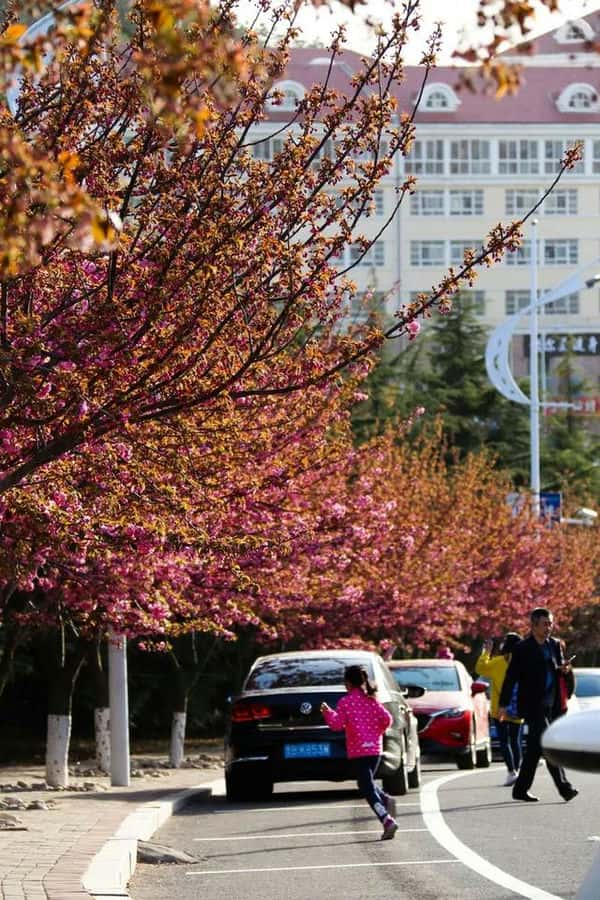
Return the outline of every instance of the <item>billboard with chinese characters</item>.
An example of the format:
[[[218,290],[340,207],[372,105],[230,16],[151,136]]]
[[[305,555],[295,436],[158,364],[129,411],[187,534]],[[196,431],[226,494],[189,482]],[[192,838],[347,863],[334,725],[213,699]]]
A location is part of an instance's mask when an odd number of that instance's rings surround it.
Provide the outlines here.
[[[570,348],[571,352],[576,355],[594,356],[600,355],[600,334],[596,333],[539,333],[539,352],[549,356],[565,355]],[[524,335],[524,356],[529,357],[530,340],[529,335]]]
[[[600,395],[579,395],[571,401],[573,405],[570,409],[571,413],[584,416],[595,416],[600,415]],[[542,413],[546,416],[565,412],[564,399],[557,397],[550,397],[545,399]],[[556,402],[556,406],[551,405]],[[562,406],[558,405],[562,402]]]

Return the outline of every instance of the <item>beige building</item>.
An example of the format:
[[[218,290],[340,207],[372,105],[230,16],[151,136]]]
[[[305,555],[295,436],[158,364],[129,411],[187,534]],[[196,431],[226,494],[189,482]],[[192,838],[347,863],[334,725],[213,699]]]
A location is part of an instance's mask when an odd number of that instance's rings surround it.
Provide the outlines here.
[[[418,191],[403,203],[398,217],[352,274],[361,289],[389,292],[391,308],[438,283],[449,265],[460,265],[466,247],[478,248],[493,225],[517,219],[534,205],[553,181],[565,150],[577,140],[583,143],[583,158],[560,182],[538,212],[538,282],[541,292],[553,288],[575,272],[589,265],[591,274],[600,273],[600,55],[595,47],[600,39],[600,13],[594,13],[537,39],[532,53],[511,52],[503,58],[523,65],[521,88],[517,94],[497,101],[482,89],[474,92],[458,88],[459,74],[456,68],[442,67],[432,70],[416,119],[418,132],[410,155],[382,182],[374,215],[361,226],[363,233],[376,234],[395,200],[395,189],[409,172],[418,176]],[[600,398],[600,284],[590,289],[572,293],[546,307],[540,318],[541,347],[544,358],[542,388],[548,398],[561,390],[554,372],[568,344],[572,349],[575,368],[587,382],[586,397]],[[531,243],[527,232],[523,247],[490,270],[482,270],[471,295],[482,323],[491,328],[530,303]],[[276,118],[284,116],[307,86],[324,77],[328,62],[322,50],[305,48],[293,50],[285,81],[279,85],[286,93],[286,99]],[[516,376],[526,375],[529,350],[527,319],[523,320],[513,342],[513,370]],[[398,94],[400,110],[411,109],[421,82],[422,70],[410,66]],[[345,53],[339,77],[346,79],[359,58]],[[600,414],[600,399],[588,399],[586,412]],[[266,153],[277,152],[271,141],[265,141]],[[266,139],[273,122],[262,125]]]

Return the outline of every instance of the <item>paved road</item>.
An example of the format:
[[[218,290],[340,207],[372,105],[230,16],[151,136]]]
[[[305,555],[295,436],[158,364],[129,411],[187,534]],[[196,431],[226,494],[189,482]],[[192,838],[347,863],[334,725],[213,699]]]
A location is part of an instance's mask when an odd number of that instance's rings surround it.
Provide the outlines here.
[[[581,790],[580,796],[567,805],[558,797],[547,773],[540,767],[534,789],[541,799],[536,805],[512,802],[509,789],[502,787],[503,771],[500,766],[464,773],[446,765],[426,764],[422,789],[398,798],[400,830],[394,842],[380,843],[380,828],[370,811],[350,785],[279,785],[269,803],[230,805],[217,792],[210,801],[186,808],[167,823],[152,839],[188,851],[198,863],[178,866],[139,865],[130,888],[134,900],[197,899],[222,900],[390,900],[504,900],[523,896],[536,900],[572,900],[583,877],[600,847],[600,808],[597,801],[600,778],[573,772],[573,780]]]

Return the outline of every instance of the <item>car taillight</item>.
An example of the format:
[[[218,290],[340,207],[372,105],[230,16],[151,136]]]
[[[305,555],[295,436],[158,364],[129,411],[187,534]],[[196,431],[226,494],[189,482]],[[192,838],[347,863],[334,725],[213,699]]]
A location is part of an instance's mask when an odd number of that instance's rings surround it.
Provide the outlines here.
[[[243,701],[233,705],[231,713],[231,718],[233,722],[245,722],[266,719],[271,717],[271,711],[269,707],[263,703],[259,702],[251,702]]]

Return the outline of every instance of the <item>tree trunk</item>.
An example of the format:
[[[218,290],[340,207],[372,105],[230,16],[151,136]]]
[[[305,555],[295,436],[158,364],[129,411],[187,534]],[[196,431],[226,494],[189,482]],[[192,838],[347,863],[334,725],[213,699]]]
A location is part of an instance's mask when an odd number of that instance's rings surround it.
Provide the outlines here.
[[[111,765],[110,711],[110,707],[96,707],[94,711],[95,746],[96,764],[97,769],[104,773],[109,774]]]
[[[174,711],[172,718],[170,748],[170,765],[174,768],[180,768],[184,758],[184,751],[187,713]]]
[[[51,632],[43,643],[43,665],[47,672],[49,688],[48,703],[46,762],[46,781],[53,786],[68,786],[68,758],[71,729],[71,718],[72,698],[75,684],[85,657],[86,648],[78,641],[68,648],[64,624],[60,623],[55,631]]]
[[[187,710],[189,694],[199,678],[200,672],[197,648],[196,636],[193,632],[176,639],[173,643],[173,648],[170,653],[170,658],[174,668],[174,677],[172,685],[172,708],[173,712],[171,730],[170,753],[170,765],[174,768],[179,768],[183,762],[187,715]]]
[[[71,715],[58,715],[49,713],[47,717],[46,762],[46,782],[53,787],[67,787],[69,782],[68,759],[71,731]]]
[[[94,722],[96,767],[104,773],[110,773],[111,763],[109,689],[107,671],[103,657],[103,641],[99,639],[90,647],[87,658],[93,677],[95,697]]]

